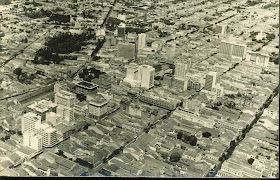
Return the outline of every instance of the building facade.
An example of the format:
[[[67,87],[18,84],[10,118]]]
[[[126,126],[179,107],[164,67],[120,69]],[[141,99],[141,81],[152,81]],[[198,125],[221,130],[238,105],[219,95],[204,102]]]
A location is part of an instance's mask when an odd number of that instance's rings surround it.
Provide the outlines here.
[[[215,87],[215,86],[217,82],[217,72],[211,72],[207,74],[205,78],[205,83],[204,90],[211,91],[212,91],[212,88]]]
[[[175,65],[175,79],[181,79],[185,80],[187,78],[187,74],[190,70],[191,66],[191,61],[187,61],[189,62],[176,62]]]
[[[30,113],[27,113],[23,115],[21,120],[22,120],[21,124],[22,128],[22,133],[28,132],[31,131],[35,131],[33,130],[38,129],[41,123],[41,117],[38,115],[32,112],[28,112]]]
[[[248,51],[246,55],[246,61],[250,62],[259,66],[266,67],[267,67],[269,62],[269,57],[270,59],[269,55],[259,53],[250,51]]]
[[[241,59],[245,59],[246,54],[246,50],[247,46],[245,45],[239,44],[232,42],[222,41],[221,44],[220,49],[220,53],[224,54],[230,57],[230,59],[234,58]]]

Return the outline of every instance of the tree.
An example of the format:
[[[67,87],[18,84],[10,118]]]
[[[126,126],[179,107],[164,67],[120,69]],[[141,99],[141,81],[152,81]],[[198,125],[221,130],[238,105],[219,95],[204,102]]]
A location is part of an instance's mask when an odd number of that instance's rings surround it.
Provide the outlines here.
[[[173,162],[178,162],[181,158],[181,156],[179,152],[173,152],[170,156],[170,161]]]
[[[230,143],[230,147],[235,147],[236,145],[236,143],[233,139]]]
[[[203,132],[202,135],[204,137],[209,138],[211,135],[211,133],[207,132]]]
[[[179,133],[178,131],[177,138],[178,139],[182,139],[183,135],[184,134],[180,131]]]
[[[254,159],[253,158],[249,158],[248,161],[249,164],[252,165],[254,161]]]
[[[272,33],[273,34],[267,34],[266,38],[270,41],[273,41],[271,40],[275,39],[276,35]]]
[[[85,100],[86,100],[86,96],[83,94],[77,94],[76,96],[79,101],[81,102]]]
[[[188,134],[183,134],[183,140],[185,143],[189,143],[190,139],[190,136],[186,135]]]
[[[18,68],[14,69],[13,73],[17,75],[17,79],[19,79],[19,76],[23,74],[22,72],[22,68]]]
[[[196,146],[197,142],[197,138],[193,135],[191,135],[190,138],[190,145],[195,146]]]
[[[236,105],[235,102],[231,101],[227,102],[224,104],[227,108],[234,109]]]
[[[162,70],[162,66],[160,64],[156,64],[155,66],[154,64],[155,71],[158,72]]]

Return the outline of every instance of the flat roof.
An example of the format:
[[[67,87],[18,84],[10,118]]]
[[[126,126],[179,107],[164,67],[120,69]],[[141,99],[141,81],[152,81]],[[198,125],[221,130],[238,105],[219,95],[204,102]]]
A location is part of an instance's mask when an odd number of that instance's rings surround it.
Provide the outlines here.
[[[99,87],[98,86],[98,85],[84,81],[77,83],[77,86],[84,87],[82,88],[91,89]]]

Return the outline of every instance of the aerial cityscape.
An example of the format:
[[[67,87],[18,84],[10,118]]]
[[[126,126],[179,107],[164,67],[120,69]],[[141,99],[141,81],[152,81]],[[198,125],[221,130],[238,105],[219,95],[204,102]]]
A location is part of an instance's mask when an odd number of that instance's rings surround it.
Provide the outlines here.
[[[279,49],[279,0],[0,0],[0,172],[0,176],[67,177],[87,176],[96,177],[167,177],[200,178],[204,177],[223,178],[279,178],[279,172]]]

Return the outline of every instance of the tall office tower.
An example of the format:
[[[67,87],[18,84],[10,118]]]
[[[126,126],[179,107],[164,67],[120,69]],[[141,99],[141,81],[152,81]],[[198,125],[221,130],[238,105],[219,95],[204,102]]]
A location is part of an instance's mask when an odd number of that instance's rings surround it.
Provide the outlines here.
[[[221,43],[220,49],[220,53],[224,54],[228,56],[232,59],[233,58],[244,59],[246,54],[246,47],[248,46],[239,44],[233,42],[229,42],[223,41]]]
[[[69,122],[73,120],[74,120],[74,112],[73,108],[67,107],[68,106],[59,105],[56,110],[58,115],[62,117],[62,120],[68,121]]]
[[[72,107],[76,101],[76,95],[73,93],[63,90],[61,90],[61,91],[55,94],[55,103],[58,105],[62,105],[68,107]]]
[[[126,82],[130,84],[131,86],[136,87],[142,87],[148,89],[154,86],[154,80],[155,70],[152,66],[146,65],[139,66],[139,65],[132,63],[130,65],[126,66],[127,70],[126,79],[125,77],[124,82]]]
[[[124,59],[128,60],[135,59],[136,57],[136,44],[134,43],[120,43],[122,42],[118,43],[118,57],[124,58]]]
[[[142,65],[141,70],[141,87],[148,89],[149,89],[154,86],[154,80],[155,72],[155,68],[151,66],[146,65]]]
[[[67,84],[67,82],[63,81],[57,81],[54,85],[54,93],[57,93],[61,91],[62,90],[68,91],[70,89]]]
[[[250,51],[248,51],[246,55],[246,61],[248,61],[255,64],[263,67],[267,67],[269,62],[269,55],[259,53]]]
[[[21,123],[22,129],[22,133],[24,133],[30,131],[35,131],[33,130],[38,129],[41,123],[41,117],[38,115],[32,112],[28,112],[30,113],[27,113],[23,115],[21,120],[22,122],[21,121],[22,125]]]
[[[224,87],[221,86],[220,83],[217,83],[215,87],[214,86],[213,90],[216,94],[217,97],[220,97],[224,95]]]
[[[222,34],[226,34],[227,30],[227,25],[215,25],[214,29],[215,27],[215,32],[224,35]]]
[[[139,87],[141,83],[141,71],[140,66],[136,65],[138,64],[132,63],[126,66],[127,71],[125,79],[123,81],[128,83],[132,86],[135,87]]]
[[[43,137],[40,135],[34,133],[36,132],[27,132],[23,133],[23,146],[26,146],[31,148],[37,151],[41,151],[43,147]]]
[[[175,63],[175,79],[181,80],[185,80],[187,78],[187,74],[190,70],[191,66],[191,62],[190,60],[186,62],[181,62],[179,61]]]
[[[205,84],[204,89],[210,91],[211,91],[213,87],[215,87],[216,84],[218,79],[217,76],[217,72],[211,72],[207,74],[205,80]]]
[[[169,43],[168,43],[166,47],[166,57],[168,60],[172,60],[174,58],[176,50],[176,44],[172,43],[173,44]]]
[[[42,124],[41,124],[39,129],[37,131],[36,129],[36,134],[41,135],[43,139],[42,143],[43,147],[50,147],[54,146],[57,142],[56,131],[56,129],[52,128],[51,125],[47,124],[48,123],[44,123]]]
[[[120,23],[117,29],[118,35],[118,37],[125,39],[125,30],[126,24],[122,23]]]
[[[146,34],[144,33],[140,33],[142,34],[138,34],[138,50],[140,50],[146,47]]]

